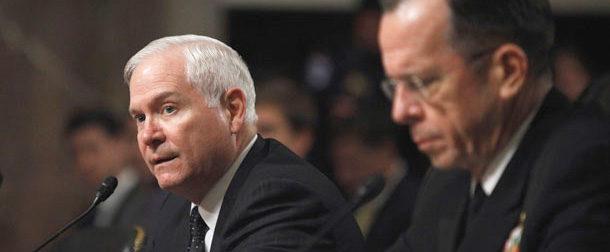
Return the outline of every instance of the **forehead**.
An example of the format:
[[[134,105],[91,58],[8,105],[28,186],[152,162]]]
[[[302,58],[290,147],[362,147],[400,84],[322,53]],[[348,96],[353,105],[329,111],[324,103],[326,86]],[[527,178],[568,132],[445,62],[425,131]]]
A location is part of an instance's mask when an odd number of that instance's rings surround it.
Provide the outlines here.
[[[131,78],[129,87],[130,95],[130,110],[135,106],[149,101],[160,95],[167,95],[168,93],[179,94],[187,94],[194,91],[194,87],[187,82],[185,74],[185,58],[179,51],[173,50],[148,57],[138,64],[133,73]]]
[[[170,51],[162,52],[145,58],[136,66],[131,77],[130,84],[130,89],[134,89],[141,88],[145,84],[163,82],[181,82],[185,80],[185,57],[175,49]]]
[[[443,55],[448,47],[447,41],[448,23],[448,17],[449,11],[447,6],[443,0],[414,0],[410,1],[403,1],[396,9],[384,14],[381,21],[380,27],[379,40],[382,53],[383,62],[389,75],[400,74],[399,71],[412,68],[415,72],[421,67],[427,65],[427,61],[435,61],[439,59],[435,56]]]

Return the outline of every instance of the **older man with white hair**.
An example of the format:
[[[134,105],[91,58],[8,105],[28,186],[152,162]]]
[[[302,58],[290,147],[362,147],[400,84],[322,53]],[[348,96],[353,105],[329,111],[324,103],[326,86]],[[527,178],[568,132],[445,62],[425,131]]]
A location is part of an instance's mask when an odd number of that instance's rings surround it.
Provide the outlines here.
[[[262,138],[256,134],[255,92],[252,79],[246,65],[237,52],[218,40],[203,36],[186,35],[163,38],[153,41],[133,56],[126,65],[124,76],[130,92],[129,112],[137,123],[139,148],[149,168],[163,189],[170,191],[159,212],[157,226],[154,230],[147,249],[157,251],[291,251],[302,249],[315,240],[316,233],[336,210],[342,208],[345,203],[335,185],[315,168],[301,159],[277,141]],[[348,216],[327,235],[316,241],[314,251],[359,251],[362,246],[362,238],[354,219]]]

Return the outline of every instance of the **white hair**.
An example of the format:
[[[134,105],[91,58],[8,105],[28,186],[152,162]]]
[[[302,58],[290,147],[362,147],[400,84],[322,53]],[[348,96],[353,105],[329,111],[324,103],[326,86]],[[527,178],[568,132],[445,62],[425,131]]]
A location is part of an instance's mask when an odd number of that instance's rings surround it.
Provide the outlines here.
[[[246,100],[245,122],[255,124],[258,119],[255,110],[255,102],[256,96],[254,88],[253,80],[246,64],[237,52],[225,44],[215,39],[206,36],[190,35],[183,35],[179,36],[171,36],[158,39],[153,41],[138,52],[128,61],[124,69],[124,81],[128,86],[133,72],[139,63],[148,57],[162,53],[178,47],[183,47],[183,53],[185,57],[185,75],[188,82],[202,92],[206,100],[208,107],[218,107],[220,102],[220,96],[231,88],[239,88],[244,92]]]

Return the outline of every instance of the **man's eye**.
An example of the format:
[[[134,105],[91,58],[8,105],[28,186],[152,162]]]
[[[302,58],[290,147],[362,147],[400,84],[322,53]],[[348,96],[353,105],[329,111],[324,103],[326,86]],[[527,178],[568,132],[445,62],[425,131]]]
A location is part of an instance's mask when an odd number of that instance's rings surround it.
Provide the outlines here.
[[[139,123],[144,122],[145,118],[145,116],[143,115],[138,115],[134,117],[136,121],[137,122]]]
[[[422,86],[427,87],[437,82],[440,79],[436,76],[431,76],[433,77],[430,77],[422,79]]]
[[[163,108],[163,112],[167,114],[169,114],[175,111],[176,110],[175,107],[171,106],[166,106]]]

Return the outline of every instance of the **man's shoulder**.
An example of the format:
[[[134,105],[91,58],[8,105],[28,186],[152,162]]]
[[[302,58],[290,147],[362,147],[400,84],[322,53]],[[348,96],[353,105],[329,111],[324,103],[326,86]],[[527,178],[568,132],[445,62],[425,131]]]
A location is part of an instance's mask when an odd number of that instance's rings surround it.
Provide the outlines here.
[[[542,162],[546,158],[557,161],[563,160],[568,161],[575,158],[579,158],[583,155],[589,155],[594,149],[607,149],[610,144],[610,117],[606,114],[602,112],[598,106],[588,106],[574,109],[559,123],[552,128],[552,132],[545,144],[545,146],[540,158]]]
[[[549,247],[566,246],[571,242],[584,249],[585,244],[593,244],[601,241],[598,234],[607,233],[610,221],[608,215],[608,208],[610,201],[610,194],[607,189],[610,185],[610,119],[594,107],[575,108],[554,128],[530,175],[528,191],[525,197],[524,210],[527,214],[525,238],[528,247],[535,248],[543,243],[554,244]],[[577,230],[595,234],[588,238],[580,237]]]
[[[606,142],[609,135],[610,137],[610,132],[609,128],[610,124],[610,117],[603,111],[601,107],[596,104],[588,104],[588,105],[575,108],[567,115],[565,120],[558,126],[554,136],[557,138],[568,137],[569,140],[591,140],[595,139],[604,140],[599,137],[606,137]]]
[[[242,205],[248,205],[244,203],[259,200],[265,201],[268,197],[274,197],[278,195],[289,195],[297,193],[302,193],[308,197],[300,199],[290,197],[296,200],[315,200],[330,208],[336,207],[346,202],[335,184],[315,167],[299,157],[282,144],[275,140],[259,138],[235,174],[224,197],[223,211],[233,208],[238,201]]]
[[[335,187],[331,180],[327,177],[315,167],[295,154],[282,144],[274,139],[264,139],[267,148],[260,154],[262,156],[256,164],[252,168],[250,172],[250,180],[262,181],[282,179],[281,180],[298,182],[306,185],[310,185],[318,187],[323,185]]]
[[[314,167],[291,152],[277,141],[268,139],[259,139],[236,173],[225,195],[216,228],[213,246],[221,250],[237,250],[248,247],[250,249],[263,248],[270,249],[275,247],[292,248],[305,247],[314,237],[312,236],[318,228],[322,227],[333,213],[345,205],[345,201],[334,184]],[[362,247],[361,236],[353,219],[347,218],[334,229],[334,237],[329,245],[334,243],[336,251],[344,251],[348,248]],[[267,237],[274,237],[273,242]]]

